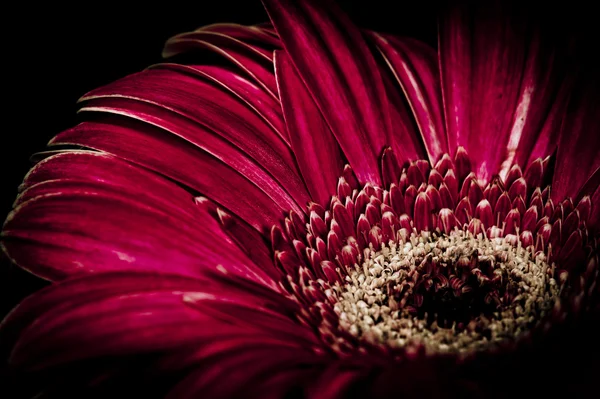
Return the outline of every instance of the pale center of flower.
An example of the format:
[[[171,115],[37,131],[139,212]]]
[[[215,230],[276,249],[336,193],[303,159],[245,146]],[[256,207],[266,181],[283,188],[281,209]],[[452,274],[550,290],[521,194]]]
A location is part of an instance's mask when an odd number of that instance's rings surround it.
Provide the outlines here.
[[[332,287],[338,300],[333,309],[339,317],[340,327],[358,338],[377,344],[399,347],[415,344],[424,346],[428,352],[461,353],[483,350],[504,341],[513,341],[539,324],[558,301],[560,288],[554,277],[554,271],[542,253],[534,256],[530,249],[515,246],[500,238],[490,239],[479,236],[474,238],[469,232],[457,231],[449,236],[426,232],[412,236],[404,243],[390,242],[379,251],[365,250],[364,262],[349,274],[344,285],[337,283]]]

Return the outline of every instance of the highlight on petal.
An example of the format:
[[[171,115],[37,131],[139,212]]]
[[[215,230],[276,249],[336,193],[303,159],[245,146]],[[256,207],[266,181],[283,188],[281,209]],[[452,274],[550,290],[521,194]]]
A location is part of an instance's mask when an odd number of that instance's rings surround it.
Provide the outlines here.
[[[276,51],[274,59],[277,80],[282,107],[290,136],[293,151],[311,196],[321,205],[325,205],[329,200],[339,177],[342,173],[344,164],[338,144],[309,93],[294,69],[287,54],[281,51]]]
[[[528,15],[528,8],[507,2],[449,6],[440,21],[439,34],[439,56],[449,149],[453,153],[459,145],[465,147],[471,154],[475,174],[482,182],[489,182],[493,174],[498,172],[504,178],[513,164],[518,163],[522,167],[536,158],[548,156],[552,153],[566,102],[566,97],[571,80],[567,75],[565,48],[556,45],[558,39],[552,35],[547,35],[533,15]],[[535,152],[535,158],[530,156]]]
[[[268,227],[278,222],[286,207],[276,201],[263,191],[277,186],[258,187],[239,172],[259,176],[263,173],[257,168],[246,168],[241,170],[235,170],[209,153],[151,125],[143,125],[118,118],[101,123],[83,123],[74,128],[59,134],[51,143],[78,145],[112,154],[120,158],[152,170],[157,173],[174,180],[199,193],[205,194],[225,208],[230,210],[259,231],[264,232]],[[232,157],[228,159],[244,159]],[[179,122],[177,128],[182,126]]]
[[[421,148],[424,142],[429,161],[434,164],[443,153],[449,152],[445,131],[439,72],[436,51],[425,44],[409,38],[399,38],[374,32],[367,32],[384,57],[387,64],[400,84],[418,124],[421,141],[413,134],[401,140],[404,153],[410,154],[406,158],[413,160],[424,158]]]
[[[360,181],[364,183],[369,182],[380,183],[377,161],[386,144],[386,138],[390,136],[391,129],[385,90],[376,62],[360,32],[336,6],[329,1],[317,2],[312,0],[300,2],[263,0],[263,2],[286,51],[330,127],[345,155]]]
[[[192,195],[170,181],[158,175],[127,163],[109,154],[86,151],[77,151],[55,155],[40,162],[29,174],[24,183],[24,189],[17,201],[17,205],[4,224],[1,245],[15,263],[47,279],[62,279],[74,275],[112,270],[129,270],[166,271],[191,276],[198,275],[203,267],[213,268],[218,264],[226,263],[236,265],[231,271],[243,274],[251,279],[269,284],[272,278],[250,261],[220,229],[216,221],[194,203]]]
[[[289,139],[282,113],[281,104],[264,90],[243,77],[227,69],[219,67],[207,65],[187,65],[168,63],[162,63],[149,67],[157,69],[169,69],[186,72],[203,78],[222,87],[236,96],[252,109],[271,126],[271,127],[289,146]]]
[[[160,121],[168,124],[167,129],[201,147],[209,139],[202,137],[208,135],[212,142],[215,134],[247,154],[280,182],[272,187],[284,186],[302,209],[309,200],[304,184],[298,175],[292,153],[283,140],[260,118],[250,109],[226,92],[197,77],[178,71],[153,69],[127,77],[111,84],[88,93],[81,100],[84,104],[82,111],[88,110],[113,112],[118,111],[129,116],[156,124]],[[189,125],[194,126],[193,130],[184,128]],[[264,190],[269,189],[270,185],[265,185]],[[139,91],[140,86],[145,88]],[[228,156],[225,161],[231,160]]]
[[[163,57],[168,58],[181,53],[196,49],[205,49],[217,53],[232,62],[264,88],[273,98],[277,98],[277,91],[272,66],[272,52],[244,42],[225,34],[201,30],[180,34],[168,40],[163,51]]]

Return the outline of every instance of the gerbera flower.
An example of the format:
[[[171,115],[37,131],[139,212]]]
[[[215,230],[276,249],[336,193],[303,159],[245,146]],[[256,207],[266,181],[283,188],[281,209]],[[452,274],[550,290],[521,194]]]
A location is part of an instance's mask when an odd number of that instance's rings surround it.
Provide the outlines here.
[[[384,396],[393,393],[445,396],[511,393],[521,383],[504,377],[531,373],[531,357],[552,355],[532,349],[552,341],[569,322],[597,307],[598,256],[596,235],[600,214],[597,82],[573,80],[565,48],[546,46],[540,25],[530,26],[507,6],[447,8],[440,22],[438,52],[418,40],[359,30],[330,2],[263,1],[273,24],[250,26],[216,24],[176,36],[166,43],[165,57],[207,49],[228,62],[224,65],[163,63],[86,94],[80,103],[87,120],[55,137],[26,178],[2,233],[3,250],[17,265],[54,283],[23,301],[3,322],[0,334],[21,392],[46,397],[119,395],[185,397],[299,397]]]

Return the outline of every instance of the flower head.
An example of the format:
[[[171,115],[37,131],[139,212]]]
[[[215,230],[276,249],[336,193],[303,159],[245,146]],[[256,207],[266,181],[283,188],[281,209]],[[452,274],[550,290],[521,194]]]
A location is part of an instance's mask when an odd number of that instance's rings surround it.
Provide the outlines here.
[[[597,82],[577,83],[564,61],[570,47],[547,47],[540,25],[530,26],[507,5],[449,7],[440,21],[438,51],[416,40],[359,29],[331,2],[263,0],[272,24],[249,26],[218,23],[169,39],[164,56],[210,50],[227,61],[226,65],[163,63],[86,94],[80,101],[88,120],[58,135],[49,143],[62,149],[45,153],[27,176],[2,232],[2,248],[16,264],[54,283],[25,300],[4,320],[0,332],[12,372],[30,382],[34,395],[144,394],[174,397],[338,397],[360,392],[371,398],[392,393],[442,395],[481,394],[487,385],[474,383],[495,366],[522,362],[532,342],[549,341],[568,321],[597,307],[600,156],[598,143]]]

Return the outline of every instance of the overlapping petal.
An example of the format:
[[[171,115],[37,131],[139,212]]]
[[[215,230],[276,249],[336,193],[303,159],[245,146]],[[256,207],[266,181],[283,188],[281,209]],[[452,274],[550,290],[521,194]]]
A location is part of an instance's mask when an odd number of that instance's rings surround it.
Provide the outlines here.
[[[170,39],[165,45],[162,55],[166,58],[196,49],[203,49],[211,51],[226,58],[253,79],[267,91],[272,97],[277,98],[277,91],[273,73],[272,56],[272,52],[263,49],[258,46],[250,44],[228,35],[220,33],[200,30],[182,34]]]
[[[62,279],[73,275],[110,270],[125,270],[168,271],[190,276],[202,274],[202,267],[212,269],[219,264],[232,265],[231,271],[241,273],[254,280],[269,282],[270,278],[247,258],[221,229],[214,219],[193,201],[193,196],[175,184],[158,175],[131,165],[111,155],[86,151],[74,151],[55,155],[40,162],[29,174],[24,183],[25,189],[17,200],[17,206],[5,223],[2,233],[2,244],[6,252],[19,265],[47,279]]]
[[[569,111],[563,123],[561,132],[552,184],[552,198],[556,201],[569,196],[580,198],[585,195],[593,196],[598,189],[600,181],[600,153],[598,149],[600,145],[600,115],[597,108],[600,100],[600,80],[597,75],[588,74],[589,79],[581,80],[576,91],[572,94],[569,104]],[[599,208],[600,204],[594,202],[594,208]]]
[[[294,2],[290,1],[275,1],[265,0],[264,4],[271,19],[291,60],[325,118],[350,164],[355,170],[360,181],[380,183],[380,177],[378,171],[378,159],[391,136],[391,130],[386,93],[376,62],[359,30],[329,1],[319,3],[315,1]]]
[[[37,372],[42,375],[51,375],[58,370],[64,373],[65,367],[91,383],[98,378],[102,379],[119,370],[119,366],[142,356],[157,370],[165,370],[165,375],[174,371],[183,372],[201,367],[210,374],[209,370],[240,373],[240,380],[247,374],[234,367],[241,357],[256,362],[262,361],[273,372],[273,365],[284,366],[283,353],[290,353],[285,358],[305,365],[316,363],[320,357],[311,350],[310,331],[290,318],[296,305],[267,288],[217,277],[191,278],[161,273],[121,273],[103,273],[90,277],[72,279],[49,287],[28,298],[13,311],[2,324],[2,345],[13,346],[9,362],[17,369]],[[250,309],[273,317],[277,322],[270,328],[245,322],[241,316],[225,323],[214,315],[219,312],[240,316]],[[212,390],[222,388],[221,380],[198,379],[197,384],[203,382]],[[77,365],[92,360],[104,366],[98,368],[77,369]],[[230,369],[213,366],[232,364]],[[242,385],[234,383],[232,389],[240,389]],[[272,357],[275,352],[282,353],[281,357]],[[291,335],[280,334],[286,328]],[[289,340],[295,336],[307,338]],[[211,308],[212,314],[202,311]],[[71,301],[75,295],[79,300]]]
[[[404,94],[408,100],[420,130],[420,136],[413,132],[394,129],[394,135],[400,136],[399,143],[401,147],[399,154],[403,154],[405,159],[413,160],[426,158],[422,148],[424,142],[429,161],[435,164],[442,154],[448,152],[448,146],[445,132],[443,106],[441,96],[440,81],[436,51],[425,44],[412,39],[404,38],[400,39],[393,36],[369,32],[369,35],[375,43],[385,58],[387,64],[400,84]]]
[[[156,115],[155,119],[162,119],[166,123],[171,122],[171,131],[199,146],[213,139],[215,135],[230,143],[246,154],[278,180],[279,184],[260,184],[267,191],[271,185],[274,189],[282,185],[296,201],[300,209],[308,202],[309,198],[304,185],[296,169],[292,153],[280,136],[249,108],[224,91],[213,86],[204,80],[178,71],[161,69],[153,69],[120,80],[112,84],[91,92],[82,98],[84,105],[83,110],[89,109],[100,110],[104,108],[121,110],[134,116],[143,112],[137,112],[136,106],[141,108],[135,101],[152,104],[162,109],[154,112],[147,111],[149,118]],[[178,123],[181,119],[190,121],[192,125],[198,125],[196,129],[177,129]],[[222,157],[226,161],[239,156]],[[92,102],[87,107],[85,102]],[[134,100],[132,103],[123,100]],[[139,91],[140,86],[145,88]],[[143,116],[137,118],[144,120]]]
[[[492,5],[464,5],[450,8],[440,22],[439,37],[439,56],[449,149],[453,153],[459,145],[465,147],[472,155],[476,175],[482,182],[489,182],[496,172],[505,177],[513,163],[525,167],[525,163],[539,157],[544,158],[552,153],[566,102],[565,97],[570,80],[566,75],[565,54],[559,46],[548,46],[549,37],[543,36],[539,26],[530,23],[524,10],[517,10],[520,5],[493,1]]]
[[[302,174],[307,177],[305,180],[310,193],[317,202],[323,205],[327,203],[335,189],[337,181],[343,170],[344,165],[341,151],[334,137],[316,105],[292,66],[288,55],[284,52],[275,52],[275,66],[278,85],[280,91],[281,105],[287,124],[294,153]]]

